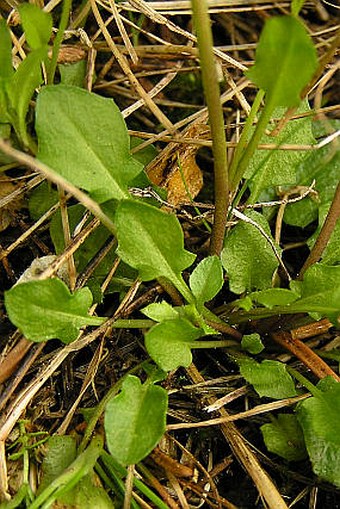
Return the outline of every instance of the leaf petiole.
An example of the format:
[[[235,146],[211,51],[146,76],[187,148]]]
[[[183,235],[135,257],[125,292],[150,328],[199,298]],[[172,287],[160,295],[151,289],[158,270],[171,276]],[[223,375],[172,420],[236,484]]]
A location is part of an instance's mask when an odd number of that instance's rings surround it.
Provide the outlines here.
[[[57,65],[57,61],[60,48],[63,38],[65,30],[66,30],[72,5],[72,0],[64,0],[62,10],[58,31],[53,45],[52,56],[48,72],[48,76],[47,80],[48,84],[53,84],[56,69]]]
[[[234,153],[232,161],[230,165],[229,173],[231,186],[232,190],[236,189],[242,176],[238,170],[238,165],[247,146],[248,141],[251,129],[255,120],[256,116],[262,100],[266,92],[260,89],[257,94],[252,105],[250,113],[246,120],[245,125],[242,131],[241,136]]]
[[[209,340],[207,341],[194,341],[190,343],[190,348],[197,349],[225,348],[239,346],[239,342],[235,340],[227,340],[213,341]]]
[[[276,99],[274,95],[267,95],[267,99],[249,143],[246,146],[246,137],[251,126],[250,121],[246,128],[245,140],[243,140],[243,155],[236,160],[236,166],[233,172],[234,174],[231,178],[231,188],[235,189],[239,183],[243,176],[254,153],[257,148],[269,122],[276,105]],[[256,97],[256,102],[254,112],[254,118],[261,101],[265,94],[263,90],[260,90]]]
[[[154,325],[156,324],[153,320],[141,319],[117,319],[117,320],[113,322],[110,326],[113,328],[132,329],[148,329]]]

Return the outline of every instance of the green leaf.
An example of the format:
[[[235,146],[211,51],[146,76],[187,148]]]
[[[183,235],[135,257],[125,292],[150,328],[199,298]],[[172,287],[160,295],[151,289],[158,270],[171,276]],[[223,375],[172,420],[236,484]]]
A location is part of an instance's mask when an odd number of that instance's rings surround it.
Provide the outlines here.
[[[130,152],[129,138],[124,120],[118,108],[111,99],[106,99],[76,87],[60,85],[44,87],[38,96],[36,112],[36,127],[39,143],[38,158],[56,171],[71,183],[90,192],[95,200],[101,203],[112,198],[120,200],[129,196],[128,189],[128,184],[142,169],[141,164],[131,157]]]
[[[205,302],[207,302],[214,298],[221,289],[223,285],[223,272],[220,258],[216,256],[209,256],[201,261],[194,270],[190,276],[189,283],[191,289],[196,299],[198,307],[202,308]]]
[[[20,64],[12,79],[11,88],[9,89],[12,106],[17,116],[17,125],[15,126],[24,142],[27,144],[26,123],[26,115],[28,111],[30,101],[35,90],[42,82],[41,63],[47,58],[47,47],[32,51]]]
[[[191,322],[184,318],[177,318],[170,320],[164,321],[152,327],[145,335],[145,346],[150,356],[158,365],[163,371],[168,371],[176,369],[181,366],[185,367],[189,366],[192,361],[192,357],[191,350],[194,346],[194,341],[205,334],[202,330],[194,326]]]
[[[276,16],[267,20],[263,30],[257,47],[255,65],[246,72],[248,78],[252,80],[257,86],[265,91],[267,95],[267,101],[271,102],[272,107],[277,106],[290,107],[297,106],[300,102],[300,93],[312,77],[318,65],[315,48],[304,26],[297,18],[290,16]]]
[[[38,509],[42,507],[49,507],[55,500],[59,500],[63,503],[58,505],[64,506],[65,504],[69,507],[84,507],[84,509],[89,509],[94,506],[103,509],[113,508],[110,501],[104,491],[95,486],[93,472],[93,468],[99,457],[103,449],[103,439],[99,436],[95,436],[86,450],[80,454],[64,469],[60,468],[66,464],[65,458],[59,458],[60,464],[58,464],[58,458],[56,458],[56,449],[62,449],[62,445],[61,441],[57,441],[56,445],[53,449],[54,463],[58,474],[53,479],[53,473],[50,471],[51,480],[38,495],[30,505],[31,509]],[[67,461],[71,460],[72,450],[73,446],[64,440],[65,448],[65,453],[67,456]],[[85,493],[92,491],[92,501],[96,501],[96,505],[84,504]]]
[[[308,157],[308,152],[299,150],[279,150],[256,150],[245,173],[244,177],[250,180],[249,185],[251,191],[251,195],[248,201],[253,204],[257,201],[262,190],[275,186],[287,185],[296,183],[296,174],[298,165]],[[273,137],[268,135],[263,135],[260,142],[262,144],[275,144],[278,148],[284,144],[292,144],[311,145],[315,144],[315,140],[312,130],[312,117],[308,116],[307,117],[290,120],[277,136]],[[303,114],[310,111],[307,101],[305,99],[300,105],[297,112]],[[281,118],[284,114],[285,108],[277,108],[273,114],[273,118]],[[270,123],[267,128],[272,129]]]
[[[340,384],[334,380],[329,378],[320,381],[317,386],[320,390],[319,394],[316,392],[314,396],[300,403],[297,408],[297,416],[300,424],[303,430],[306,446],[315,474],[322,479],[332,483],[340,489],[340,423],[339,419],[340,409]]]
[[[320,263],[316,263],[306,271],[303,281],[291,281],[290,286],[291,290],[275,288],[249,294],[247,297],[253,301],[263,305],[275,311],[275,305],[280,307],[278,312],[291,313],[309,313],[313,318],[318,319],[322,317],[328,317],[337,326],[340,313],[340,266],[330,266]]]
[[[10,32],[7,26],[6,20],[0,18],[0,87],[2,87],[2,80],[9,80],[14,73],[12,62],[12,44]]]
[[[12,44],[10,32],[4,19],[0,19],[0,123],[9,123],[11,120],[11,116],[9,112],[10,106],[8,98],[8,93],[11,86],[11,82],[14,72],[12,61]],[[4,137],[2,132],[1,135]]]
[[[82,88],[84,87],[85,80],[87,68],[87,63],[85,59],[74,63],[60,64],[58,66],[59,71],[62,85],[75,86]]]
[[[59,198],[58,193],[47,181],[44,181],[36,188],[31,192],[28,205],[31,218],[36,221],[56,203],[57,203]]]
[[[103,226],[101,225],[90,234],[75,253],[74,258],[78,272],[81,272],[96,254],[103,246],[110,236],[110,232]],[[57,255],[63,252],[65,248],[65,243],[60,210],[58,210],[53,217],[50,224],[50,233]],[[75,229],[84,216],[86,212],[85,208],[79,204],[68,207],[68,214],[71,237],[74,233]],[[90,222],[90,217],[86,223]]]
[[[304,228],[311,223],[317,218],[318,214],[318,204],[315,197],[307,197],[302,200],[292,204],[288,204],[285,210],[284,217],[284,222],[287,224]]]
[[[47,445],[47,451],[42,464],[42,480],[40,484],[38,493],[40,493],[70,465],[76,458],[77,445],[74,437],[67,435],[62,436],[54,435],[49,438]]]
[[[154,364],[151,359],[149,361],[145,361],[142,366],[144,371],[147,375],[148,381],[148,383],[155,384],[162,381],[166,380],[168,373],[163,370]]]
[[[71,508],[92,509],[94,508],[99,509],[114,509],[114,505],[105,490],[101,485],[101,481],[94,472],[92,472],[82,477],[82,478],[76,485],[76,486],[66,493],[62,494],[57,498],[57,502],[63,504],[59,507]]]
[[[291,5],[291,12],[293,16],[298,16],[298,15],[304,4],[306,0],[292,0]]]
[[[110,232],[103,225],[99,225],[96,229],[91,232],[74,254],[75,265],[78,273],[82,272],[109,240],[110,236]],[[100,303],[102,299],[102,294],[100,286],[111,269],[114,261],[117,257],[114,245],[107,253],[97,266],[87,283],[92,293],[94,302]],[[109,286],[106,290],[106,293],[120,292],[131,286],[137,275],[135,271],[122,262],[121,262],[112,279]],[[52,218],[50,225],[50,235],[57,254],[63,253],[65,246],[65,242],[60,211],[57,211]],[[68,214],[71,236],[75,235],[75,231],[77,226],[83,218],[86,212],[85,208],[79,204],[68,206]],[[92,217],[89,217],[85,223],[85,227],[91,221]]]
[[[247,335],[243,335],[241,342],[241,348],[245,350],[252,354],[257,354],[261,352],[265,348],[258,333],[255,333]]]
[[[251,297],[249,297],[253,294],[250,294],[246,296],[235,301],[235,307],[237,307],[239,309],[244,309],[245,311],[249,311],[254,308],[253,303]]]
[[[154,145],[150,144],[143,149],[136,152],[134,154],[135,159],[136,159],[145,166],[148,164],[157,156],[158,152],[155,147]],[[130,146],[132,150],[145,141],[144,139],[132,136],[130,139]]]
[[[62,222],[60,210],[58,210],[54,215],[51,221],[50,226],[50,234],[56,253],[59,254],[63,252],[65,248],[65,240],[64,238]],[[71,236],[73,236],[77,225],[81,222],[84,217],[86,213],[86,209],[80,204],[68,206],[67,212],[68,214],[69,227]],[[86,263],[86,261],[82,268],[83,268],[89,260],[88,258]],[[78,249],[75,254],[78,255]],[[108,231],[106,239],[109,235]],[[88,218],[87,222],[88,224],[89,220]],[[89,237],[84,241],[88,240]],[[105,240],[103,238],[103,243]]]
[[[318,263],[316,263],[306,271],[302,282],[295,281],[291,282],[291,289],[301,295],[300,299],[292,303],[289,307],[295,312],[306,312],[312,314],[314,318],[328,317],[335,325],[340,314],[340,266],[329,266]]]
[[[115,220],[119,246],[118,253],[125,262],[139,271],[139,276],[144,282],[161,277],[165,277],[175,285],[185,298],[191,299],[191,295],[186,286],[181,276],[182,271],[193,263],[195,256],[184,249],[184,242],[183,233],[179,222],[175,215],[168,214],[151,206],[138,201],[124,200],[118,205]]]
[[[313,194],[299,202],[287,205],[284,216],[284,222],[291,225],[304,227],[318,218],[318,208],[329,207],[332,200],[339,180],[340,170],[340,151],[333,149],[332,144],[311,152],[307,155],[309,156],[297,166],[297,180],[300,185],[308,187],[315,179],[315,190],[317,195]],[[334,131],[340,128],[340,122],[333,122]]]
[[[221,257],[223,266],[227,272],[229,278],[230,290],[236,294],[240,294],[247,290],[259,289],[260,290],[265,289],[271,286],[273,274],[278,266],[278,261],[270,245],[266,239],[257,228],[250,224],[240,221],[233,229],[226,239],[223,251]],[[252,211],[246,215],[262,227],[269,236],[271,236],[270,230],[267,221],[261,214]]]
[[[266,447],[270,451],[280,456],[289,461],[301,461],[307,457],[307,453],[304,441],[302,430],[295,415],[289,414],[280,414],[276,417],[272,417],[272,423],[265,424],[260,427]]]
[[[129,375],[124,382],[120,394],[112,398],[106,406],[104,424],[108,449],[112,456],[122,465],[136,464],[149,454],[158,443],[165,431],[167,403],[167,392],[161,387],[148,383],[142,384],[137,377]]]
[[[155,321],[160,322],[167,320],[176,319],[179,315],[177,311],[170,304],[165,301],[158,303],[153,303],[147,306],[140,311],[144,314],[149,318]]]
[[[18,8],[23,28],[25,32],[26,39],[32,50],[38,49],[47,45],[50,39],[52,32],[52,27],[53,23],[51,14],[43,11],[36,5],[27,3],[23,3]]]
[[[130,288],[138,276],[138,272],[134,269],[128,265],[121,261],[115,274],[111,281],[106,293],[122,293],[122,291],[124,296],[128,288]],[[98,272],[106,277],[111,267],[112,269],[112,262],[108,270],[106,270],[105,274],[102,274],[102,270],[105,270],[106,261],[106,257],[102,263],[95,272],[95,276]],[[110,256],[108,257],[108,261],[110,260]]]
[[[258,292],[254,292],[249,295],[250,298],[260,304],[271,309],[275,306],[282,306],[290,304],[294,302],[299,298],[299,294],[296,293],[291,290],[280,288],[272,288]]]
[[[5,303],[8,315],[13,324],[18,327],[27,339],[39,342],[54,338],[58,338],[66,344],[76,339],[79,333],[79,328],[86,325],[99,325],[104,322],[104,318],[89,316],[87,312],[92,303],[92,294],[86,287],[71,294],[67,286],[60,280],[56,278],[44,280],[32,281],[16,285],[5,293]]]
[[[215,335],[220,333],[204,321],[203,316],[204,314],[207,319],[212,317],[207,308],[204,308],[201,314],[196,305],[197,304],[193,303],[191,304],[183,305],[174,307],[177,313],[179,318],[183,318],[187,320],[192,324],[198,325],[201,329],[201,336],[206,335]]]
[[[287,370],[285,365],[277,361],[268,360],[264,360],[261,364],[252,359],[243,357],[245,358],[238,358],[237,362],[239,365],[241,374],[247,382],[253,385],[260,397],[267,397],[275,399],[287,398],[297,395],[293,380]]]

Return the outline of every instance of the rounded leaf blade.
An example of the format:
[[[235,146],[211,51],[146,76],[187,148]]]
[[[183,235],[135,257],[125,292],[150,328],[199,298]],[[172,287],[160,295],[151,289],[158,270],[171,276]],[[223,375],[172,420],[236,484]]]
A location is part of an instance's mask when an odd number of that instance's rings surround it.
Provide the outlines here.
[[[112,456],[122,465],[136,464],[149,454],[159,441],[165,431],[167,402],[167,392],[161,387],[148,383],[142,385],[137,377],[129,375],[124,382],[120,394],[112,398],[106,406],[104,423],[108,448]]]
[[[293,16],[276,16],[271,18],[266,22],[257,47],[255,65],[246,72],[247,76],[260,88],[264,90],[271,99],[273,107],[278,106],[290,107],[297,106],[300,102],[300,94],[302,90],[312,77],[317,67],[317,60],[315,48],[306,30],[301,22]]]
[[[180,273],[194,262],[195,256],[184,249],[184,239],[181,226],[176,216],[166,213],[156,208],[138,201],[128,200],[123,200],[117,207],[115,218],[118,242],[118,253],[125,262],[139,271],[140,278],[145,281],[163,277],[169,279],[181,292],[185,286]]]

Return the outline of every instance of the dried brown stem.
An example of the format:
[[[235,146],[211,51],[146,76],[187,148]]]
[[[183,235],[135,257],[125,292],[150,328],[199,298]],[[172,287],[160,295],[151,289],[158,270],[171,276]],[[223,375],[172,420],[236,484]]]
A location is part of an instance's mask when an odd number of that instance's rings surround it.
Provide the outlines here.
[[[319,356],[304,343],[298,339],[292,337],[292,335],[288,332],[282,331],[277,333],[273,333],[272,336],[275,342],[279,344],[292,353],[320,379],[330,376],[339,382],[340,378]]]
[[[27,340],[26,338],[22,338],[10,352],[6,356],[0,364],[0,383],[2,383],[8,379],[14,372],[16,368],[33,344],[32,342]]]
[[[276,487],[268,475],[261,466],[257,458],[245,441],[235,424],[231,422],[221,423],[221,430],[238,460],[242,465],[252,479],[262,497],[266,503],[269,509],[289,509],[281,496]],[[195,384],[205,381],[193,363],[191,366],[187,369],[187,373]],[[219,411],[221,417],[229,415],[222,407]],[[215,398],[209,398],[211,404]]]

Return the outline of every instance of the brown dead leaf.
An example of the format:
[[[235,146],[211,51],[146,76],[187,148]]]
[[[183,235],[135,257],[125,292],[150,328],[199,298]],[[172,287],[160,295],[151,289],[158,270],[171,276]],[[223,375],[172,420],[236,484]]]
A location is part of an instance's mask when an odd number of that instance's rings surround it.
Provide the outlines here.
[[[190,197],[195,198],[202,188],[203,184],[203,179],[202,172],[196,162],[196,154],[200,145],[191,145],[188,143],[181,144],[176,142],[170,142],[147,167],[146,171],[152,183],[166,189],[168,193],[167,200],[170,204],[176,206],[182,203],[186,203],[190,202]],[[207,126],[200,124],[193,124],[184,131],[183,138],[199,138],[202,133],[207,131]],[[185,182],[184,184],[180,169],[181,168]],[[190,194],[188,197],[187,187]]]
[[[59,51],[57,62],[61,64],[72,64],[86,59],[87,55],[87,52],[82,48],[78,46],[66,45],[62,45]]]
[[[15,184],[11,178],[5,175],[1,175],[0,178],[0,232],[3,231],[14,222],[17,211],[21,209],[23,205],[23,200],[21,196],[14,199],[2,205],[2,200],[8,196],[19,187],[21,187],[21,184],[16,183]]]

